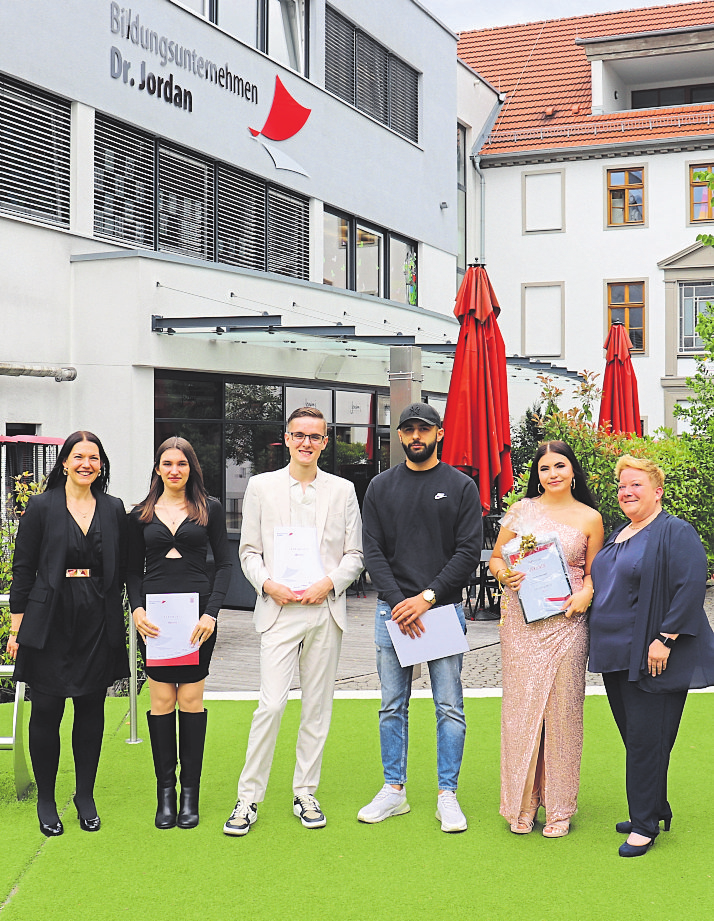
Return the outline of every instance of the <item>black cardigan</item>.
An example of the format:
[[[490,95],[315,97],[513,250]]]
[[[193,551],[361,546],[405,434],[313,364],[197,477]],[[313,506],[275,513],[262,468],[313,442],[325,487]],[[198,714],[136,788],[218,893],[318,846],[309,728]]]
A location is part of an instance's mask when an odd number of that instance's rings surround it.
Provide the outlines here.
[[[690,524],[663,511],[648,526],[649,536],[642,562],[642,573],[630,654],[629,679],[648,693],[664,693],[714,685],[714,635],[703,608],[707,577],[707,558],[699,536]],[[666,668],[661,675],[650,676],[647,667],[649,645],[661,632],[679,634],[671,649]],[[624,522],[607,539],[606,544],[610,543],[629,522]]]

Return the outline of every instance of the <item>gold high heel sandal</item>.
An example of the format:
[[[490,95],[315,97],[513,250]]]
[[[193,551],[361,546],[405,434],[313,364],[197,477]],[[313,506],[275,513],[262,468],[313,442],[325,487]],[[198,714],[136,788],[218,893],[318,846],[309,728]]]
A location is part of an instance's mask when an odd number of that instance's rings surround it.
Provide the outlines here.
[[[528,834],[533,830],[535,818],[540,804],[540,794],[534,792],[531,796],[530,804],[528,809],[521,812],[516,823],[510,825],[511,832],[515,834]]]

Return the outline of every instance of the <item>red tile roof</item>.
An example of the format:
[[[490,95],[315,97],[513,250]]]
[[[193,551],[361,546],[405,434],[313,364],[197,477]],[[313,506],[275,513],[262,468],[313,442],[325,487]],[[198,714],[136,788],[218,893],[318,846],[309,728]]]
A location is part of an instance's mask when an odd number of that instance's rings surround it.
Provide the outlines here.
[[[714,0],[695,2],[565,18],[460,33],[458,56],[508,97],[489,139],[482,149],[483,155],[534,150],[596,146],[695,136],[714,136],[714,103],[591,115],[591,68],[584,47],[575,40],[710,25],[714,26]],[[553,115],[546,115],[547,107],[553,107]]]

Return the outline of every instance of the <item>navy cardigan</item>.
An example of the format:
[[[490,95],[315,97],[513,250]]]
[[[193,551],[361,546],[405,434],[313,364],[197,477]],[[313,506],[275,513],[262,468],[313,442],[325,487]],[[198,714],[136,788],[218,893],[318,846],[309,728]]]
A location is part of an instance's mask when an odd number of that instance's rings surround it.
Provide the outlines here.
[[[652,693],[664,693],[714,685],[714,635],[703,608],[707,577],[707,558],[699,536],[690,524],[663,511],[648,527],[649,536],[642,562],[642,573],[647,575],[641,581],[630,655],[629,680],[637,683],[642,690]],[[666,669],[659,676],[651,676],[647,670],[648,648],[660,632],[679,634],[671,650]],[[609,544],[629,522],[625,522],[607,538]]]

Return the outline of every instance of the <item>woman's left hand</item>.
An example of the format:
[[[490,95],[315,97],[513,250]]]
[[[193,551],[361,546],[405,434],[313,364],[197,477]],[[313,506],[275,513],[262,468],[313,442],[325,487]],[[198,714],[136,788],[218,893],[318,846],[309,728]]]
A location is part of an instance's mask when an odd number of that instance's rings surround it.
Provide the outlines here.
[[[208,639],[213,633],[215,629],[215,619],[207,614],[202,615],[192,633],[190,641],[192,645],[200,645]]]
[[[588,610],[593,596],[592,589],[587,586],[570,596],[562,613],[568,618],[576,614],[583,614]]]
[[[650,645],[648,651],[648,671],[653,677],[661,674],[666,669],[668,660],[670,653],[670,648],[664,645],[659,639],[654,639]]]

